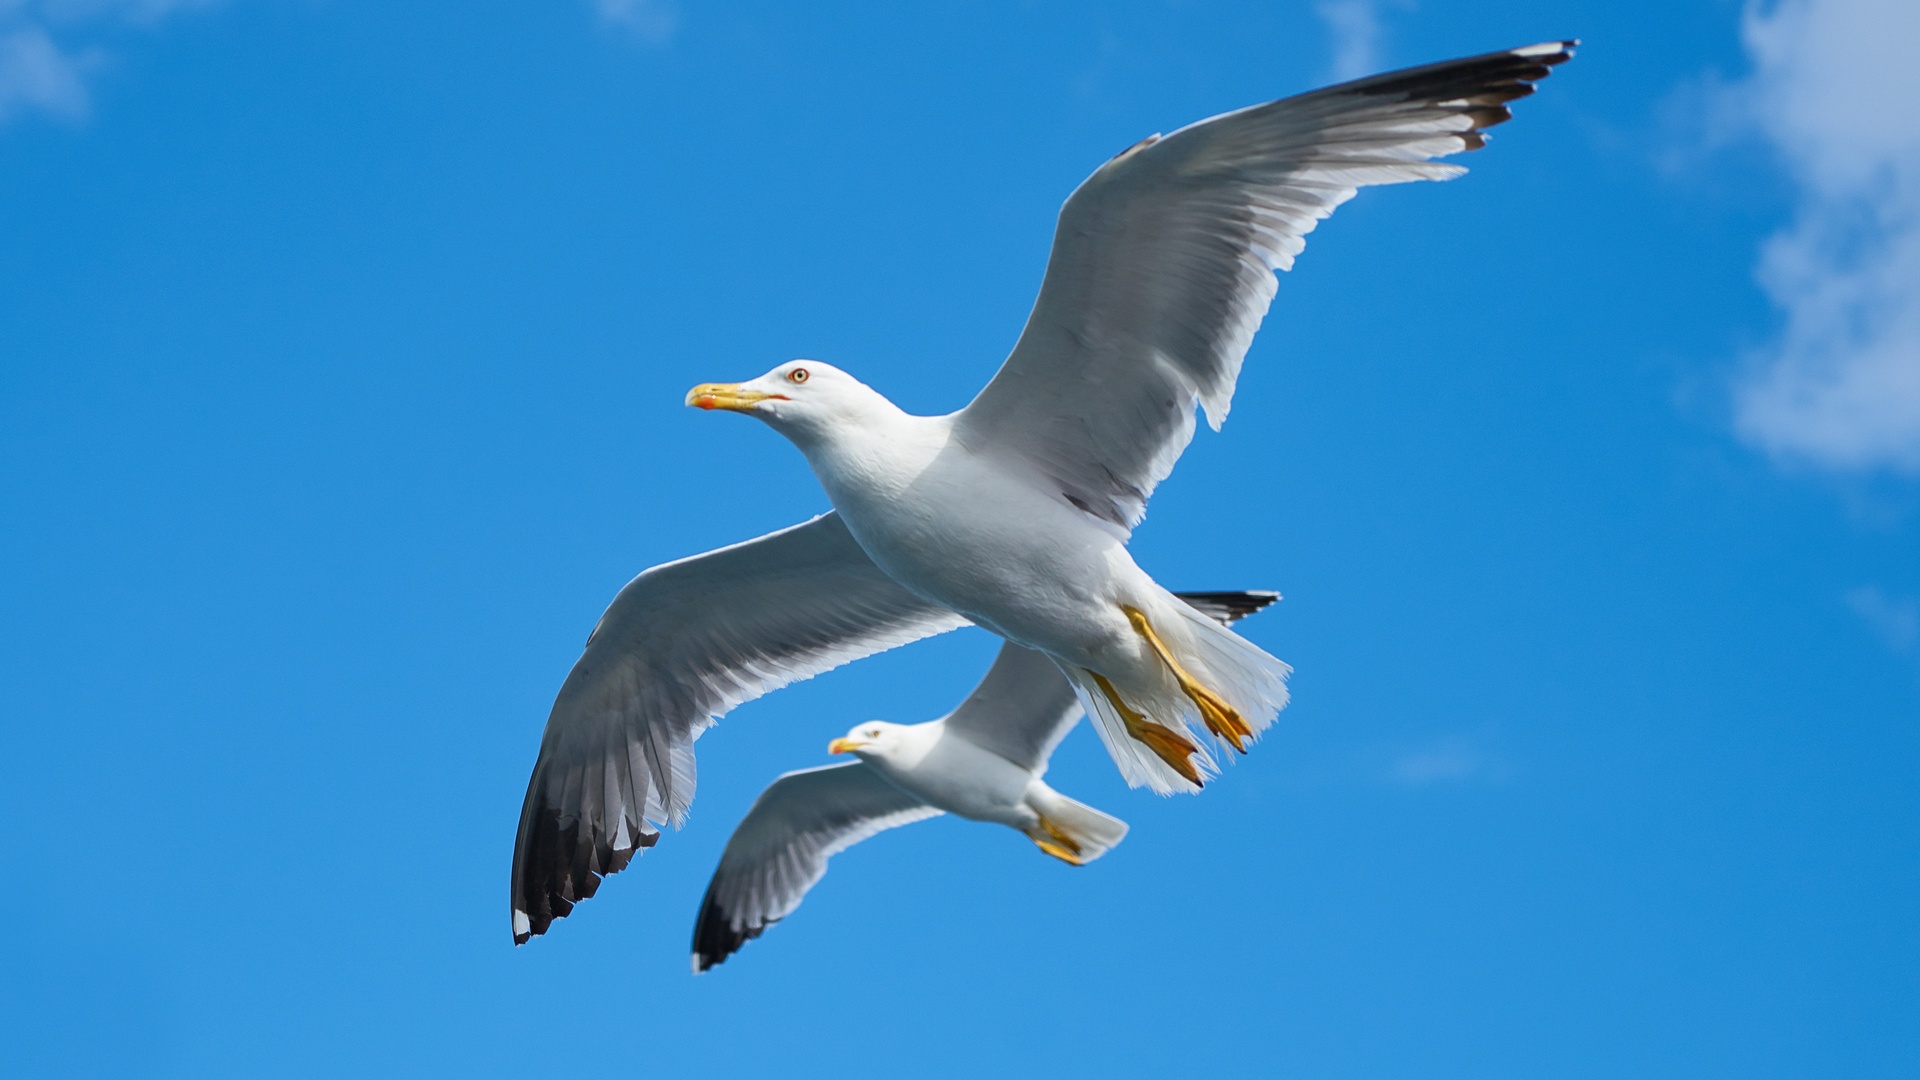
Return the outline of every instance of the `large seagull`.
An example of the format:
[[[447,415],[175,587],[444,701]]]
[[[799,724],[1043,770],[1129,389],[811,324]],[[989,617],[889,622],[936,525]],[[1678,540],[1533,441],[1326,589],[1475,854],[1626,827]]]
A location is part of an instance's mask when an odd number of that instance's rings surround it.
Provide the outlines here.
[[[1434,159],[1484,146],[1485,129],[1511,118],[1506,106],[1573,54],[1562,40],[1392,72],[1232,112],[1143,140],[1100,167],[1065,202],[1039,297],[1013,353],[971,404],[946,416],[911,416],[850,375],[818,361],[792,361],[748,382],[696,386],[687,403],[756,416],[790,439],[807,458],[835,510],[794,528],[645,571],[617,595],[558,694],[524,802],[512,871],[512,927],[516,943],[537,935],[686,815],[694,790],[694,739],[740,702],[855,659],[973,622],[1048,657],[1069,680],[1127,782],[1163,793],[1198,790],[1217,768],[1200,727],[1241,752],[1285,706],[1288,666],[1181,602],[1135,565],[1125,545],[1149,498],[1191,439],[1198,407],[1216,429],[1225,419],[1240,365],[1278,284],[1317,222],[1364,186],[1452,178],[1465,170]]]

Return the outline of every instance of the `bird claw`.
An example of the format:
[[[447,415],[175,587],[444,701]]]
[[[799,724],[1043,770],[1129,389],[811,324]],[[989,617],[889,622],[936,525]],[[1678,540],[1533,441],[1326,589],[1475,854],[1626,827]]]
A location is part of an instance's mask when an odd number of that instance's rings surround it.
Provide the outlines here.
[[[1096,672],[1088,672],[1120,715],[1128,735],[1142,743],[1179,775],[1198,788],[1205,786],[1198,771],[1190,759],[1199,752],[1199,747],[1177,731],[1149,720],[1141,713],[1127,706],[1109,680]]]
[[[1253,731],[1238,711],[1187,672],[1157,635],[1144,613],[1130,606],[1122,605],[1122,609],[1132,626],[1167,667],[1182,690],[1194,704],[1208,730],[1242,754],[1247,753],[1246,740],[1251,738]]]
[[[1038,820],[1038,833],[1032,831],[1027,834],[1040,850],[1049,855],[1075,866],[1085,865],[1081,845],[1042,814]]]

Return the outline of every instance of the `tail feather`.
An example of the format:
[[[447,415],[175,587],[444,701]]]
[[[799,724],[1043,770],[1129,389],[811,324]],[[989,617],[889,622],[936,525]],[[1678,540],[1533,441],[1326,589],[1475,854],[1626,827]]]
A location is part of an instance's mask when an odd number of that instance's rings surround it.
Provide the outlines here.
[[[1029,804],[1078,847],[1078,862],[1091,862],[1118,844],[1130,830],[1126,823],[1101,811],[1063,795],[1037,780],[1029,789],[1027,797]]]
[[[1273,723],[1290,698],[1285,684],[1292,668],[1260,649],[1190,603],[1160,605],[1157,622],[1176,612],[1182,625],[1177,628],[1162,626],[1162,636],[1183,667],[1236,710],[1252,731],[1254,740]],[[1146,787],[1161,795],[1198,792],[1204,783],[1219,775],[1219,765],[1209,745],[1220,741],[1194,729],[1200,719],[1191,702],[1178,693],[1171,678],[1166,680],[1167,692],[1157,700],[1128,703],[1201,748],[1188,760],[1202,781],[1198,785],[1181,775],[1127,731],[1125,722],[1095,682],[1091,672],[1068,670],[1067,674],[1104,744],[1130,787]]]
[[[1133,788],[1146,787],[1158,794],[1197,793],[1205,782],[1218,775],[1218,768],[1204,745],[1193,738],[1182,718],[1169,726],[1202,748],[1191,759],[1202,783],[1196,784],[1179,774],[1145,745],[1130,735],[1122,718],[1095,682],[1092,673],[1078,668],[1063,667],[1095,729],[1128,786]],[[1154,717],[1157,722],[1166,723],[1168,718]]]
[[[1272,724],[1291,699],[1286,682],[1293,668],[1205,615],[1183,604],[1178,606],[1192,630],[1191,646],[1180,659],[1215,692],[1236,708],[1253,731],[1255,739]]]

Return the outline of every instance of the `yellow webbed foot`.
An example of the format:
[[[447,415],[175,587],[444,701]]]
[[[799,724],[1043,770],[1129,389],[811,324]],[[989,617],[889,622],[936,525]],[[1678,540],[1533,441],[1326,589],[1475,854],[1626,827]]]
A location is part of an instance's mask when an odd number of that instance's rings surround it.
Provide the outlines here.
[[[1156,633],[1144,614],[1134,607],[1122,605],[1122,610],[1135,630],[1168,668],[1182,690],[1195,705],[1209,731],[1228,742],[1237,752],[1246,753],[1245,739],[1252,737],[1253,731],[1237,710],[1191,676],[1175,658]]]
[[[1119,713],[1129,736],[1145,745],[1178,774],[1197,788],[1205,786],[1198,771],[1190,759],[1200,748],[1180,733],[1163,725],[1149,721],[1144,715],[1128,707],[1108,680],[1098,673],[1090,673],[1097,684]]]
[[[1040,814],[1036,831],[1028,832],[1029,837],[1042,852],[1075,866],[1084,865],[1081,846],[1069,835],[1044,816]]]

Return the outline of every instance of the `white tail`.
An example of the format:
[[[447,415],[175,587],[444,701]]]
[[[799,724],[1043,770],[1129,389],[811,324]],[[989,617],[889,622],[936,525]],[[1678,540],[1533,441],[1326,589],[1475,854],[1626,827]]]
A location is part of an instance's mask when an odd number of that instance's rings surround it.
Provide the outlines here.
[[[1089,862],[1101,856],[1121,841],[1130,829],[1125,822],[1063,795],[1036,779],[1030,784],[1026,794],[1026,803],[1076,845],[1078,862]]]
[[[1273,723],[1290,698],[1286,682],[1293,668],[1219,623],[1184,603],[1173,606],[1185,620],[1191,633],[1190,647],[1179,657],[1184,664],[1239,711],[1256,737]]]
[[[1078,668],[1062,667],[1095,729],[1128,786],[1133,788],[1146,787],[1161,795],[1198,792],[1201,788],[1176,772],[1145,746],[1128,733],[1124,722],[1104,693],[1093,680],[1092,673]],[[1203,783],[1217,775],[1217,769],[1211,757],[1204,748],[1192,760]],[[1176,731],[1190,735],[1182,721]]]
[[[1237,711],[1256,737],[1273,723],[1290,698],[1285,683],[1292,668],[1184,602],[1158,605],[1152,616],[1164,642],[1184,668]],[[1066,668],[1066,674],[1126,782],[1133,787],[1147,787],[1162,795],[1197,792],[1201,787],[1179,773],[1128,732],[1125,723],[1090,672]],[[1202,783],[1217,776],[1220,770],[1204,728],[1194,729],[1200,718],[1190,701],[1178,693],[1170,677],[1164,681],[1169,692],[1152,701],[1129,701],[1130,705],[1194,744],[1198,749],[1189,760]],[[1178,626],[1165,625],[1176,618]]]

